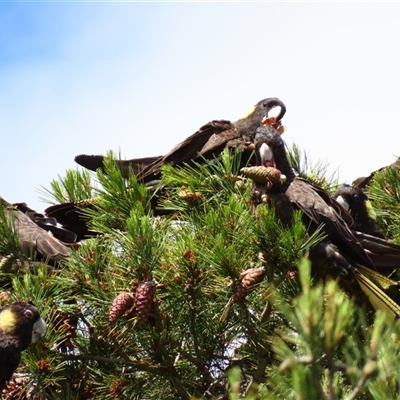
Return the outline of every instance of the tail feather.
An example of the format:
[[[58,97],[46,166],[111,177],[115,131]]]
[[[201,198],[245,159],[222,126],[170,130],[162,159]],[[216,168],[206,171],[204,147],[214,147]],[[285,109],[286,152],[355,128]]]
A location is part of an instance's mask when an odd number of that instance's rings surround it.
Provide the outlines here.
[[[117,164],[119,167],[124,178],[128,179],[131,174],[138,175],[143,169],[157,160],[161,158],[161,156],[155,156],[153,157],[147,157],[128,160],[116,160]],[[104,165],[104,156],[100,155],[90,155],[83,154],[75,156],[75,162],[89,170],[95,171],[98,169],[103,169]]]

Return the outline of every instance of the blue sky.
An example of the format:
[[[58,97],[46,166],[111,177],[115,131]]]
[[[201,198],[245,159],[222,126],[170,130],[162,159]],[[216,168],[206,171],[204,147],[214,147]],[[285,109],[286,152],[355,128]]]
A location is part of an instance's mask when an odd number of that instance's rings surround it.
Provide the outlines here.
[[[285,138],[306,150],[313,161],[325,158],[338,171],[340,180],[346,183],[392,162],[400,155],[400,138],[397,117],[400,104],[400,61],[398,50],[400,3],[90,3],[0,3],[0,132],[1,142],[0,195],[10,202],[24,201],[41,212],[47,205],[39,200],[38,189],[72,168],[77,168],[73,158],[79,154],[105,154],[109,149],[119,153],[125,158],[164,154],[211,119],[237,119],[262,98],[274,96],[281,98],[287,106]]]

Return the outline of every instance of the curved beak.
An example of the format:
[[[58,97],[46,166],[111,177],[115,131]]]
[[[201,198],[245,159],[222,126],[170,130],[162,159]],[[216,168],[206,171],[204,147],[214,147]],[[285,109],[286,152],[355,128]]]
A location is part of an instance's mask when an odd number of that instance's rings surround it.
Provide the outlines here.
[[[336,198],[336,201],[344,208],[348,211],[350,211],[350,206],[348,202],[340,195]]]
[[[32,343],[34,343],[40,340],[44,337],[46,333],[47,327],[43,319],[42,318],[38,318],[40,319],[36,321],[33,326],[32,333]]]

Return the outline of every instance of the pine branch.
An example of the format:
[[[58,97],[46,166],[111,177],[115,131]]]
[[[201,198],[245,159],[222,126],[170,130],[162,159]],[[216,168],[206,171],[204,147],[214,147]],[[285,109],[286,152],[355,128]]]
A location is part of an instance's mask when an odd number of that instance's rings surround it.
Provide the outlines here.
[[[64,177],[58,176],[58,180],[52,180],[50,183],[50,190],[42,186],[38,191],[43,196],[38,198],[48,204],[53,204],[71,202],[79,201],[93,197],[97,184],[93,177],[93,174],[86,170],[67,170]]]
[[[396,366],[400,357],[397,339],[400,335],[400,328],[380,315],[366,314],[321,270],[321,276],[303,266],[301,261],[311,248],[325,238],[319,230],[309,237],[298,212],[290,227],[282,225],[268,206],[260,206],[255,215],[251,209],[250,183],[240,176],[240,158],[224,152],[221,158],[178,168],[165,165],[161,182],[155,187],[145,187],[133,177],[124,180],[111,154],[105,161],[104,171],[97,171],[98,190],[88,177],[74,172],[53,187],[56,201],[81,198],[85,195],[96,195],[96,205],[85,212],[90,224],[103,235],[83,241],[79,251],[73,254],[62,268],[51,271],[40,265],[35,269],[19,269],[0,274],[12,299],[32,299],[41,306],[49,328],[46,342],[25,352],[22,368],[30,371],[43,397],[69,400],[76,396],[106,400],[118,398],[153,398],[174,399],[239,397],[264,399],[301,398],[312,400],[342,398],[396,398],[400,380]],[[125,308],[110,322],[110,308],[118,295],[126,293],[135,298],[141,284],[152,281],[155,289],[151,296]],[[382,211],[395,213],[386,217],[387,229],[393,229],[398,217],[396,181],[385,183],[385,193],[391,195],[382,204]],[[308,158],[304,161],[297,148],[296,163],[306,163],[306,172],[314,170]],[[392,280],[388,279],[383,290],[397,289]],[[9,252],[5,254],[4,265],[11,264]],[[343,278],[330,271],[338,281]]]

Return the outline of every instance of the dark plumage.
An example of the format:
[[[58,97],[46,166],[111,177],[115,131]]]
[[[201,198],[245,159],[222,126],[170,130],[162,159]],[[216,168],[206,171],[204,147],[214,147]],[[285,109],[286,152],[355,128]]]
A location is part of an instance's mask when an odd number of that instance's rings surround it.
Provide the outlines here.
[[[159,159],[163,156],[156,156],[154,157],[149,157],[127,160],[116,160],[116,162],[121,171],[123,177],[128,178],[132,174],[137,175],[146,167]],[[90,170],[95,171],[98,169],[102,169],[104,172],[104,156],[100,155],[90,155],[82,154],[75,157],[75,162],[84,167]]]
[[[395,318],[400,317],[400,307],[366,276],[365,272],[361,272],[360,268],[379,276],[375,271],[376,267],[369,256],[365,246],[361,243],[356,235],[350,228],[352,219],[348,212],[325,191],[297,177],[290,166],[286,155],[284,143],[278,132],[271,126],[263,126],[258,129],[255,138],[255,144],[257,163],[264,166],[272,166],[278,168],[287,178],[285,183],[277,183],[268,194],[275,209],[277,216],[284,215],[287,220],[287,209],[288,205],[294,209],[301,210],[305,224],[311,234],[317,227],[322,226],[323,232],[327,235],[326,239],[311,250],[311,258],[315,260],[332,263],[346,270],[357,282],[372,304],[377,309],[382,309]],[[274,198],[277,196],[286,198],[285,202],[274,203]],[[279,204],[285,204],[284,209],[279,208]]]
[[[389,273],[400,267],[400,246],[389,242],[375,219],[373,211],[367,196],[360,188],[345,184],[341,184],[333,197],[345,208],[348,209],[354,220],[352,227],[353,232],[363,247],[378,271],[385,273]]]
[[[80,201],[57,204],[49,207],[45,209],[45,214],[49,217],[55,218],[61,224],[63,228],[72,231],[76,234],[78,241],[90,237],[97,236],[97,233],[89,229],[87,222],[89,219],[82,214],[82,209],[94,209],[97,200],[94,198]]]
[[[57,225],[58,222],[56,218],[52,217],[47,217],[40,213],[39,213],[27,206],[27,204],[23,202],[24,203],[13,203],[12,206],[26,215],[36,224],[41,228],[49,232],[51,232],[53,236],[61,241],[66,244],[71,243],[75,243],[77,239],[77,235],[73,232],[66,229],[62,228]]]
[[[0,391],[4,388],[7,382],[12,376],[19,364],[21,359],[21,353],[29,346],[31,342],[35,342],[44,337],[46,330],[46,325],[40,316],[38,309],[32,303],[16,302],[0,309]]]
[[[6,217],[9,223],[14,224],[17,231],[20,245],[24,253],[28,257],[35,256],[39,259],[48,260],[55,262],[66,260],[70,253],[70,249],[66,246],[49,232],[42,228],[27,215],[0,197],[0,200],[4,209]]]
[[[150,186],[161,177],[161,166],[168,164],[178,166],[192,161],[201,162],[203,157],[210,159],[219,155],[226,148],[239,149],[244,153],[243,161],[245,165],[253,154],[254,146],[253,142],[256,129],[262,122],[273,125],[283,133],[283,127],[280,122],[286,111],[284,103],[277,98],[268,98],[258,102],[249,114],[235,122],[224,120],[214,120],[202,126],[199,130],[172,149],[169,153],[163,156],[129,160],[120,160],[116,161],[125,179],[133,172],[140,181]],[[79,240],[97,234],[89,230],[87,226],[87,218],[83,217],[80,209],[95,207],[96,199],[88,199],[82,201],[53,205],[45,210],[46,216],[56,218],[63,227],[76,233]],[[91,170],[103,169],[104,156],[88,155],[79,155],[74,159],[77,163]],[[151,207],[157,216],[165,212],[157,210],[158,195],[153,195],[151,199]]]
[[[385,236],[375,219],[375,216],[366,194],[359,188],[346,184],[341,184],[333,196],[340,204],[350,212],[354,220],[354,224],[352,225],[352,229],[358,231],[374,236],[385,238]]]
[[[91,230],[88,223],[89,219],[82,211],[85,210],[95,209],[98,199],[95,197],[89,199],[73,202],[58,204],[49,207],[45,209],[46,216],[57,219],[57,222],[61,224],[63,228],[69,231],[73,231],[77,235],[77,240],[81,240],[90,237],[97,236],[98,232]],[[153,211],[154,215],[159,216],[167,213],[166,211],[157,209],[158,197],[152,192],[150,187],[148,196],[149,198],[149,206]]]
[[[360,263],[373,269],[375,268],[365,251],[349,227],[352,223],[352,219],[348,212],[335,200],[331,198],[330,194],[321,188],[317,187],[302,179],[296,177],[294,172],[290,166],[287,158],[284,143],[278,132],[271,126],[267,126],[258,128],[255,140],[256,155],[259,165],[269,166],[272,162],[287,178],[286,182],[277,186],[271,191],[271,195],[276,191],[279,193],[284,193],[294,208],[302,211],[307,225],[312,221],[314,229],[323,224],[324,226],[324,231],[328,234],[331,241],[340,248],[343,253],[350,257],[353,262]],[[280,210],[277,210],[279,215]]]
[[[389,274],[395,270],[400,269],[400,246],[390,242],[384,238],[382,238],[357,231],[353,232],[365,250],[377,270],[385,274]]]
[[[161,167],[166,164],[179,165],[190,162],[202,156],[207,158],[211,158],[220,154],[224,148],[240,148],[249,156],[253,148],[252,145],[256,128],[260,125],[262,120],[268,120],[279,129],[283,129],[279,122],[286,112],[286,108],[282,101],[277,98],[268,98],[258,102],[254,107],[252,112],[237,121],[232,123],[226,120],[215,120],[208,123],[203,126],[195,133],[173,148],[170,152],[163,156],[128,160],[117,160],[124,177],[128,177],[131,171],[141,180],[146,183],[160,177]],[[76,162],[86,168],[93,170],[103,167],[103,156],[89,155],[78,155],[75,159]]]

